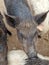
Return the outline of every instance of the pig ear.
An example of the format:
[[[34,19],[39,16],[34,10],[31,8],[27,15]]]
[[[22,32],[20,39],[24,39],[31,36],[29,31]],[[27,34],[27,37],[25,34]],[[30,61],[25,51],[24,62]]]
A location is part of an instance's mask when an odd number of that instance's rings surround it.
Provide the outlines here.
[[[19,17],[14,16],[6,14],[5,15],[6,19],[8,24],[14,28],[15,28],[15,25],[16,27],[19,23]]]
[[[39,14],[35,16],[34,17],[35,20],[37,24],[41,24],[45,19],[47,15],[47,14],[49,11],[47,11],[47,12]]]

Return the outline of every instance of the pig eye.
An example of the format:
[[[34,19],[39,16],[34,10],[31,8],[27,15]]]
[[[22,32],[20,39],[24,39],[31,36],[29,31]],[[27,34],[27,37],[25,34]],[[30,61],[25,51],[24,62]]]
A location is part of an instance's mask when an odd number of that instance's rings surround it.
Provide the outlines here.
[[[2,29],[0,29],[0,39],[4,34],[4,33]]]
[[[38,38],[41,38],[40,34],[39,36],[38,34]]]
[[[0,22],[1,24],[1,20]]]

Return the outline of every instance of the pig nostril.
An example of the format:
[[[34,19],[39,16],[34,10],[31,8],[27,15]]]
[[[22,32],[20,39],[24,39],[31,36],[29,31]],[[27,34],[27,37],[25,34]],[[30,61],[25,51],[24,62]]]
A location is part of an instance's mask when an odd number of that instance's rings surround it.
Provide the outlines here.
[[[4,36],[3,35],[3,31],[4,30],[0,29],[0,37]]]

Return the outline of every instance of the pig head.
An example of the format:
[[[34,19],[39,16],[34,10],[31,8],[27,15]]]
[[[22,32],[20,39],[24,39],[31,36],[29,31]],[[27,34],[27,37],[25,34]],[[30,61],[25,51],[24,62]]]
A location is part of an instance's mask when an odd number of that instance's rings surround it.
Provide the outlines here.
[[[17,32],[18,38],[23,45],[23,47],[25,51],[28,55],[32,57],[32,56],[36,56],[37,54],[35,46],[36,41],[37,43],[38,31],[38,25],[42,24],[40,23],[44,21],[48,12],[47,10],[47,12],[39,14],[35,16],[31,16],[30,20],[28,17],[26,20],[21,20],[19,17],[6,14],[5,14],[7,21],[8,24],[13,27],[16,28]]]

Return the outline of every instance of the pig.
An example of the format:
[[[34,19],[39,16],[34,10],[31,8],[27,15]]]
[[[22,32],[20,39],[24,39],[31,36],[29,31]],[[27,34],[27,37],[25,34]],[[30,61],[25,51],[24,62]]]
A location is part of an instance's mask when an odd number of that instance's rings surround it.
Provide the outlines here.
[[[4,14],[7,20],[7,22],[11,27],[16,28],[19,41],[22,43],[24,51],[25,51],[29,58],[27,59],[29,59],[28,64],[29,62],[29,65],[32,63],[32,60],[35,61],[36,63],[36,59],[38,62],[38,59],[35,45],[37,41],[38,33],[37,25],[38,27],[39,23],[40,25],[42,21],[43,22],[45,20],[46,16],[49,11],[44,12],[35,16],[33,16],[28,6],[21,0],[3,0],[5,1],[5,5],[7,9],[7,13],[9,14],[5,14],[4,12]],[[31,62],[30,64],[30,60],[31,58]],[[34,63],[33,62],[33,64],[34,64]],[[35,60],[34,60],[34,59],[35,59]]]
[[[7,54],[8,50],[7,41],[7,32],[10,36],[11,34],[11,32],[7,30],[7,29],[3,21],[3,17],[1,13],[0,14],[0,65],[7,65]]]

